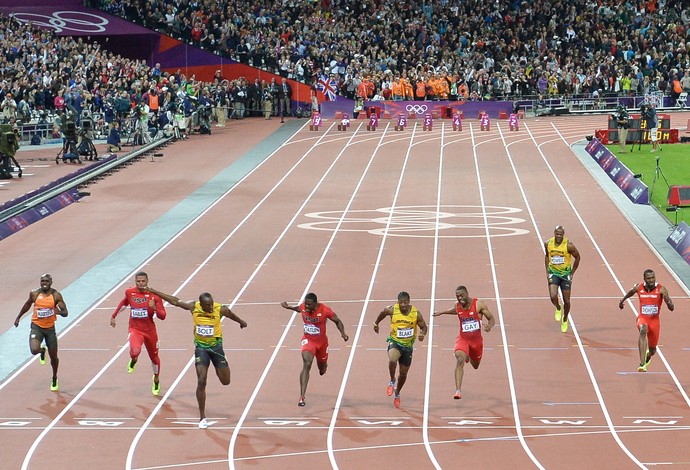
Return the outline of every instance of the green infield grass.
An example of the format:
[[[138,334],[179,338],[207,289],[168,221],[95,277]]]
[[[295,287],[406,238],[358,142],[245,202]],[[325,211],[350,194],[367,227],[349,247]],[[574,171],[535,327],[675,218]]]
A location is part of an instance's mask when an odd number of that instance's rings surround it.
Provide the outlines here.
[[[633,146],[627,145],[627,153],[620,153],[620,147],[616,144],[607,146],[625,166],[635,174],[642,174],[640,179],[648,186],[650,193],[650,203],[656,208],[673,224],[677,222],[685,221],[690,226],[690,207],[680,207],[677,212],[667,212],[669,186],[678,185],[685,185],[690,186],[690,145],[677,143],[678,144],[660,144],[661,149],[656,152],[651,153],[651,144],[637,144]]]

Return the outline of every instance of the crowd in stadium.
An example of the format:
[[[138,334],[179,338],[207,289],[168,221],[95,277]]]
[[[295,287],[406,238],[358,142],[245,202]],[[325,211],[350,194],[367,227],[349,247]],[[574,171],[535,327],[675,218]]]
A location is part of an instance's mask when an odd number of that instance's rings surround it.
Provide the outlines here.
[[[388,2],[381,0],[258,1],[234,0],[222,8],[219,2],[175,0],[103,0],[90,2],[108,12],[289,79],[313,85],[320,76],[327,75],[337,83],[339,94],[350,98],[379,99],[474,100],[545,96],[591,96],[599,93],[640,95],[659,90],[673,96],[690,90],[690,6],[663,0],[633,3],[614,0],[558,0],[538,2],[511,0],[449,0]],[[277,82],[249,83],[245,79],[226,80],[218,73],[212,83],[202,83],[182,73],[164,73],[159,65],[117,56],[83,40],[57,36],[6,17],[0,17],[0,36],[4,50],[0,60],[0,110],[4,119],[27,120],[39,110],[60,111],[66,107],[103,113],[110,122],[117,114],[118,99],[122,106],[146,105],[152,111],[170,109],[188,115],[198,106],[217,105],[222,126],[228,109],[230,117],[241,118],[252,112],[270,119],[286,98]]]
[[[410,0],[394,2],[379,0],[286,0],[281,2],[237,0],[229,2],[142,0],[101,0],[99,6],[109,12],[243,62],[312,85],[322,73],[336,80],[340,94],[352,98],[358,95],[368,99],[494,99],[503,97],[592,95],[597,93],[644,94],[658,90],[678,95],[683,87],[678,83],[690,68],[690,5],[666,0],[623,2],[616,0],[557,0],[537,2],[514,0],[432,0]],[[685,78],[685,91],[690,91],[690,78]]]

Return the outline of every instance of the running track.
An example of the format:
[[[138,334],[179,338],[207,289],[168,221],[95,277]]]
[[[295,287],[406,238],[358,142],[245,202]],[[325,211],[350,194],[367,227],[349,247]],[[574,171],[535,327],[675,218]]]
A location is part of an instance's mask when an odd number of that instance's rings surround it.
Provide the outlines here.
[[[243,121],[167,148],[163,159],[135,163],[90,187],[91,196],[1,242],[4,293],[0,311],[7,330],[1,337],[4,362],[20,365],[0,383],[0,428],[4,468],[205,469],[238,468],[548,468],[636,468],[690,465],[689,437],[688,294],[569,149],[571,144],[605,125],[605,117],[526,119],[520,132],[508,132],[505,121],[493,123],[491,132],[479,132],[477,122],[466,121],[463,132],[452,132],[447,122],[425,133],[418,124],[396,133],[387,121],[374,133],[358,120],[350,132],[338,132],[330,121],[317,133],[294,121],[280,128],[275,122]],[[185,311],[169,306],[167,320],[158,323],[162,362],[162,395],[151,396],[149,361],[144,354],[134,375],[127,375],[126,317],[120,315],[117,329],[108,327],[109,316],[137,270],[147,270],[152,286],[190,300],[207,290],[249,323],[247,330],[225,322],[225,348],[232,370],[232,385],[223,388],[210,373],[207,394],[208,430],[198,430],[190,319]],[[50,368],[27,356],[28,314],[16,330],[10,324],[42,272],[51,272],[70,309],[70,319],[60,319],[60,393],[49,392]],[[374,334],[371,321],[405,289],[432,328],[417,348],[399,411],[384,393],[388,378],[385,333]],[[323,378],[313,368],[305,408],[297,408],[301,319],[278,306],[282,299],[295,303],[312,290],[342,318],[351,339],[345,344],[331,323],[329,370]],[[485,354],[480,370],[466,369],[462,401],[453,401],[453,348],[458,326],[452,315],[432,319],[430,312],[451,307],[456,285],[466,284],[471,294],[486,300],[498,323],[485,337]],[[675,313],[664,312],[660,352],[646,373],[638,373],[633,303],[619,311],[617,302],[650,266],[676,302]],[[544,277],[542,242],[562,223],[584,258],[574,281],[570,331],[563,335],[554,319]]]

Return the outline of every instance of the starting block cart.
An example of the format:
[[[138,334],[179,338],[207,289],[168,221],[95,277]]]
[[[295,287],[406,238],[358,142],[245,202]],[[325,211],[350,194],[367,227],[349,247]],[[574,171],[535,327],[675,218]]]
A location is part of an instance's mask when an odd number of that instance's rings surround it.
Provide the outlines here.
[[[483,131],[490,131],[491,122],[488,113],[485,112],[481,114],[480,121],[480,130]]]
[[[453,114],[452,119],[452,125],[453,131],[462,131],[462,120],[460,114],[456,112],[456,113]]]
[[[367,130],[371,131],[375,131],[379,125],[378,116],[376,113],[372,113],[369,118],[369,122],[367,126]]]
[[[322,125],[322,120],[321,116],[319,112],[314,112],[312,115],[311,119],[310,130],[313,131],[318,131],[319,129]]]
[[[347,131],[350,126],[350,122],[349,115],[347,114],[343,114],[339,124],[338,125],[338,130],[341,131]]]
[[[427,113],[424,115],[423,124],[423,131],[432,131],[433,127],[433,117],[431,113]]]
[[[518,115],[515,113],[511,113],[509,116],[509,127],[510,131],[519,131],[519,124]]]
[[[406,115],[401,113],[398,117],[397,125],[395,127],[395,131],[404,131],[407,125],[407,117]]]

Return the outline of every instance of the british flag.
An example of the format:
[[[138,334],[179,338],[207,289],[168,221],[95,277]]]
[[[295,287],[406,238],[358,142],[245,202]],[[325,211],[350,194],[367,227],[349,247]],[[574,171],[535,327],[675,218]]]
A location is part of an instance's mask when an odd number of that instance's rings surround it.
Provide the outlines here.
[[[329,101],[335,101],[337,96],[337,84],[335,80],[325,75],[321,75],[317,83],[317,89],[325,95]]]

